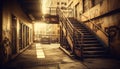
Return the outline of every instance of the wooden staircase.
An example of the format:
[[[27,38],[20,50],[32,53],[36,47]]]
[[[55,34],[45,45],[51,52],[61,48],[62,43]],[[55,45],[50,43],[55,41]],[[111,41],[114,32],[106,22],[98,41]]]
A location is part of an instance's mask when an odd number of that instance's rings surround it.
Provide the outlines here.
[[[69,19],[73,26],[84,34],[83,38],[82,49],[82,57],[85,58],[97,58],[99,57],[103,58],[108,56],[107,49],[106,48],[97,38],[90,30],[89,31],[87,27],[86,29],[86,26],[79,22],[75,19],[73,18],[69,18]],[[76,43],[75,46],[75,50],[79,50],[81,45],[80,40],[81,37],[76,37],[75,39]],[[80,55],[78,54],[74,53],[78,56]],[[74,35],[78,35],[80,34],[76,34]]]

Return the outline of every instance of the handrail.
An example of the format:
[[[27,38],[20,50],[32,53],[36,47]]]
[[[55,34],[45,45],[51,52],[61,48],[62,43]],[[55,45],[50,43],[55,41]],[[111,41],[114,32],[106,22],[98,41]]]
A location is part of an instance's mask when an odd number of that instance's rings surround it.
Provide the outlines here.
[[[77,45],[76,45],[76,38],[74,38],[80,36],[81,38],[80,38],[80,46],[79,47],[80,47],[80,51],[81,51],[81,57],[83,57],[82,52],[83,50],[82,46],[83,46],[83,38],[84,38],[84,34],[76,28],[71,23],[70,20],[64,15],[64,12],[62,10],[58,8],[57,12],[58,11],[58,14],[62,18],[64,19],[62,21],[66,20],[65,21],[63,25],[65,24],[65,25],[68,25],[64,27],[68,27],[69,26],[69,29],[68,28],[66,28],[68,33],[70,33],[70,37],[73,43],[74,49]],[[80,34],[80,35],[76,35],[76,34]],[[72,33],[70,33],[72,31]],[[71,28],[73,28],[71,29]],[[70,30],[72,30],[70,31]],[[77,32],[77,33],[76,32]],[[72,37],[72,38],[71,38]]]
[[[65,18],[66,18],[72,28],[78,32],[83,35],[84,34],[73,26],[68,18],[63,15],[64,17]],[[63,13],[62,10],[61,12]],[[59,8],[59,10],[60,10],[60,9]]]
[[[95,26],[101,31],[108,37],[110,36],[101,28],[96,24],[92,22],[93,21],[86,16],[81,14],[80,15],[85,17],[86,18]]]

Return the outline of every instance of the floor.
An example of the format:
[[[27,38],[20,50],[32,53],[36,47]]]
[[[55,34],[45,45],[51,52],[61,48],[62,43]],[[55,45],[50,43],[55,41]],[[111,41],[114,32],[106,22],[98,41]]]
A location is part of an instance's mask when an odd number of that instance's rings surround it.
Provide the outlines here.
[[[13,60],[10,62],[4,67],[2,68],[5,69],[120,69],[120,61],[113,59],[106,59],[105,58],[103,59],[104,58],[99,59],[101,58],[97,59],[98,58],[94,59],[96,58],[92,59],[85,59],[83,62],[74,58],[72,58],[67,55],[59,48],[61,46],[58,44],[45,44],[35,43],[32,45],[25,51]]]

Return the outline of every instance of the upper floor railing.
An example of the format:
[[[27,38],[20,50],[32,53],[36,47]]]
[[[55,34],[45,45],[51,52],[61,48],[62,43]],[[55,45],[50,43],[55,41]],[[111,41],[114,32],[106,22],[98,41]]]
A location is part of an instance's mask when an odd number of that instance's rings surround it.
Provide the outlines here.
[[[56,8],[58,7],[49,7],[49,14],[52,15],[57,15]]]

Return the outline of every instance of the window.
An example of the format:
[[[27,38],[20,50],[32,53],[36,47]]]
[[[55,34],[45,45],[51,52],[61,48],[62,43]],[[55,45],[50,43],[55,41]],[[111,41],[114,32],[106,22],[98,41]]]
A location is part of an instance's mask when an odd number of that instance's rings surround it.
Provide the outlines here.
[[[102,2],[104,0],[83,0],[83,12],[85,12],[96,5]]]
[[[65,5],[67,5],[66,1],[64,4]]]
[[[59,2],[57,2],[57,5],[59,5]]]
[[[61,4],[64,4],[64,2],[61,2]]]
[[[62,6],[61,9],[64,10],[67,8]]]
[[[104,1],[102,0],[92,0],[92,5],[94,6]]]
[[[89,0],[83,0],[83,11],[85,12],[90,9],[88,8],[90,7],[89,4]]]
[[[67,3],[65,2],[61,2],[62,5],[67,5]]]

